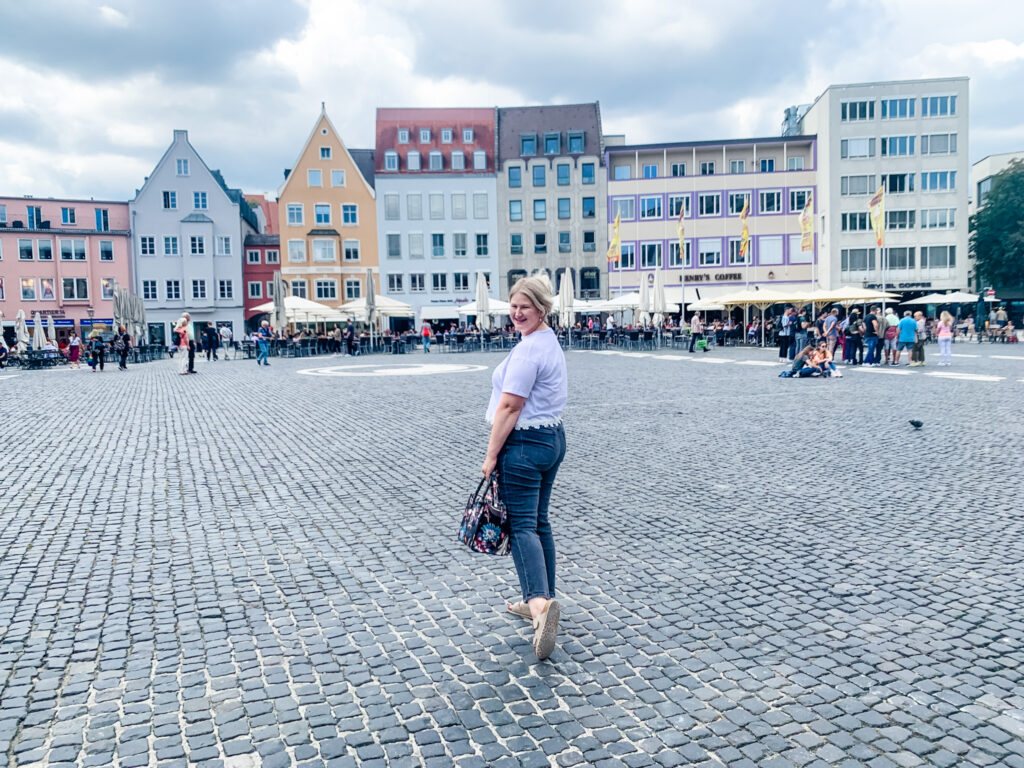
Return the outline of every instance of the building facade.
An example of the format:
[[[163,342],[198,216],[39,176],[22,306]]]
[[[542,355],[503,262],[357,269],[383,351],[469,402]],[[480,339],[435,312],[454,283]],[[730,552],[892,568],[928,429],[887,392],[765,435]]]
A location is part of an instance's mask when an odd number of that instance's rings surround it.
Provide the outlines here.
[[[285,172],[285,179],[278,193],[278,209],[282,272],[291,294],[334,307],[364,295],[367,267],[377,272],[378,264],[377,221],[373,169],[373,150],[347,150],[323,108],[293,167]]]
[[[498,248],[502,298],[508,298],[509,288],[518,278],[541,270],[546,271],[556,291],[566,270],[571,273],[577,298],[599,298],[607,296],[606,237],[606,173],[599,103],[584,104],[535,107],[498,108],[498,149],[497,192]]]
[[[378,195],[377,218],[381,283],[385,293],[414,307],[419,321],[424,306],[469,302],[475,297],[477,272],[485,272],[491,296],[498,297],[499,259],[495,169],[496,151],[496,117],[494,108],[458,108],[450,109],[377,109],[375,183]]]
[[[987,156],[973,165],[971,171],[972,184],[974,193],[969,206],[970,216],[985,205],[986,199],[992,188],[994,177],[1016,161],[1024,162],[1024,152],[1018,151]],[[1015,285],[994,285],[982,275],[977,274],[975,261],[972,254],[968,266],[968,290],[978,292],[987,288],[997,289],[998,297],[1011,313],[1011,317],[1016,323],[1020,320],[1024,306],[1024,275],[1021,276]]]
[[[795,135],[791,137],[614,146],[606,147],[608,237],[617,215],[620,221],[621,250],[618,263],[608,262],[608,280],[611,297],[639,290],[642,280],[653,286],[655,271],[663,270],[668,302],[708,300],[745,288],[809,288],[817,277],[816,248],[805,252],[801,247],[800,215],[809,199],[816,199],[816,138]],[[748,203],[749,253],[741,253],[742,211]],[[684,247],[681,253],[677,226],[682,222]]]
[[[831,86],[795,121],[802,134],[818,135],[820,204],[818,222],[822,255],[822,280],[825,288],[854,285],[891,290],[906,295],[967,288],[968,216],[968,81],[967,77]],[[867,204],[880,186],[885,190],[885,247],[879,249],[871,227]]]
[[[0,197],[0,319],[7,337],[11,337],[18,310],[24,310],[30,325],[36,312],[42,317],[52,316],[59,341],[65,339],[73,329],[83,335],[90,331],[93,323],[104,323],[109,330],[113,321],[113,294],[116,287],[132,287],[132,251],[128,204],[123,202],[70,199],[63,200],[26,197]]]
[[[256,218],[237,190],[228,188],[219,172],[210,169],[189,142],[186,130],[175,130],[173,141],[130,204],[135,265],[135,290],[145,303],[151,344],[170,344],[172,326],[185,311],[189,312],[196,327],[213,321],[217,327],[228,325],[237,337],[243,329],[242,243],[246,234],[255,231]]]
[[[268,319],[268,314],[255,311],[255,307],[265,303],[273,298],[273,273],[281,268],[279,227],[277,202],[268,200],[262,195],[245,194],[245,198],[255,214],[258,225],[258,232],[245,236],[243,270],[245,331],[253,331],[263,319]]]

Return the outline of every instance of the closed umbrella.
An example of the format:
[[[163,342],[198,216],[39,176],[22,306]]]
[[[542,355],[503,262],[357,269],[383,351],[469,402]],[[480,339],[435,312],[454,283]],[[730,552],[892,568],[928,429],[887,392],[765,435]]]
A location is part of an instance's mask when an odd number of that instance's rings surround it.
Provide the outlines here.
[[[574,316],[573,306],[574,300],[574,288],[571,271],[567,269],[562,273],[561,282],[558,295],[558,299],[559,319],[562,326],[566,328],[570,328],[572,324]]]
[[[654,315],[653,319],[653,323],[659,327],[664,320],[664,315],[668,311],[665,293],[664,270],[658,269],[655,273],[655,282],[653,288],[651,299],[651,307]]]
[[[274,288],[273,305],[271,316],[271,323],[277,331],[283,332],[288,322],[285,300],[288,294],[286,285],[280,270],[274,271],[273,284]]]
[[[49,340],[53,346],[57,346],[57,338],[55,330],[55,326],[52,315],[47,315],[47,333]]]
[[[650,309],[651,303],[650,289],[645,275],[641,276],[640,294],[637,321],[639,325],[645,325],[650,322]]]
[[[367,268],[366,281],[366,314],[367,322],[370,327],[370,350],[373,351],[373,335],[374,325],[377,316],[376,309],[376,297],[375,282],[372,268]]]
[[[5,349],[9,349],[3,334],[3,325],[2,321],[4,312],[0,311],[0,347],[3,347]]]
[[[19,354],[27,351],[30,343],[30,338],[27,326],[26,318],[24,310],[19,309],[16,318],[15,326],[16,340],[16,346]]]
[[[482,331],[486,327],[490,327],[490,296],[489,296],[486,276],[483,271],[478,271],[476,283],[476,296],[475,301],[477,313],[477,325]],[[481,322],[481,317],[483,320],[483,325]]]
[[[32,345],[35,350],[40,350],[45,346],[46,342],[42,321],[38,312],[35,312],[33,320],[34,324],[33,329],[33,338]]]

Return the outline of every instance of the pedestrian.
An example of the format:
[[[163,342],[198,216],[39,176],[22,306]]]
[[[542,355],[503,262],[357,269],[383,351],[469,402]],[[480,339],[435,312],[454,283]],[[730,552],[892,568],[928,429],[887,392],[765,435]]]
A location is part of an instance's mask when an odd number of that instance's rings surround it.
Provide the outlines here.
[[[690,336],[689,353],[694,353],[695,349],[695,344],[697,340],[703,337],[703,330],[704,328],[699,311],[694,313],[691,318],[690,325]],[[707,346],[705,346],[703,351],[707,352]]]
[[[810,323],[808,314],[802,308],[796,318],[794,338],[794,344],[791,350],[791,360],[795,360],[795,354],[792,354],[797,350],[802,350],[806,347],[808,343]]]
[[[830,313],[824,316],[822,327],[822,337],[827,343],[828,353],[830,358],[834,358],[835,348],[839,339],[839,312],[838,308],[833,308]]]
[[[953,318],[948,311],[943,311],[937,324],[937,339],[939,347],[940,356],[938,366],[951,366],[951,348],[954,330]]]
[[[119,359],[119,370],[123,371],[127,371],[127,357],[131,348],[131,336],[127,332],[125,326],[120,325],[113,341],[113,350],[118,353]]]
[[[233,337],[233,332],[231,326],[226,323],[219,327],[220,345],[225,351],[225,359],[227,359],[227,350],[234,348]]]
[[[346,356],[353,356],[356,354],[355,345],[355,330],[351,319],[348,319],[344,332],[344,337],[346,345]]]
[[[425,354],[429,354],[432,334],[432,330],[430,324],[425,320],[422,325],[421,333],[424,351]]]
[[[219,345],[219,335],[212,321],[208,321],[203,331],[203,345],[206,352],[207,362],[211,361],[211,356],[213,361],[217,361],[217,349]]]
[[[795,310],[791,307],[787,307],[780,319],[778,335],[779,355],[779,363],[788,363],[790,358],[795,329]]]
[[[522,602],[508,605],[508,611],[533,621],[534,649],[538,659],[546,659],[554,649],[561,609],[555,597],[555,545],[548,514],[548,503],[556,475],[567,447],[561,417],[567,398],[566,360],[555,334],[544,320],[552,312],[553,300],[546,282],[532,276],[518,280],[510,291],[509,314],[522,339],[494,371],[487,419],[493,424],[482,470],[486,478],[497,468],[499,488],[510,520],[511,550],[520,583]]]
[[[188,364],[187,374],[195,374],[194,366],[196,350],[197,350],[197,342],[190,328],[190,332],[188,336],[188,348],[187,352]],[[191,320],[190,313],[186,312],[183,315],[186,328],[191,324]]]
[[[1005,306],[1001,305],[995,313],[995,323],[997,327],[1001,328],[1006,326],[1009,319]]]
[[[912,348],[911,357],[911,364],[919,367],[925,365],[925,343],[927,336],[927,328],[924,313],[919,310],[914,313],[914,317],[916,328],[914,344]]]
[[[90,349],[92,355],[90,364],[94,373],[97,369],[102,372],[104,370],[105,354],[105,346],[101,331],[95,328],[89,335]]]
[[[909,358],[907,365],[913,365],[913,348],[916,340],[917,332],[917,324],[913,317],[910,310],[905,310],[902,319],[900,319],[897,326],[898,338],[898,343],[895,351],[893,365],[898,365],[901,354],[905,349],[908,353]]]
[[[894,309],[890,307],[884,317],[885,327],[883,335],[883,341],[885,361],[885,365],[896,365],[896,354],[898,351],[898,338],[899,330],[898,325],[900,321]],[[890,355],[892,359],[890,362]]]
[[[172,339],[176,343],[178,350],[177,354],[180,356],[179,369],[179,375],[187,375],[189,372],[189,330],[187,321],[185,315],[177,321],[174,329]]]
[[[3,339],[0,335],[0,370],[2,370],[8,362],[9,356],[9,351],[5,341]]]
[[[334,354],[340,356],[342,347],[342,332],[340,327],[336,324],[332,334],[332,350]]]
[[[878,346],[880,325],[879,322],[879,306],[871,307],[864,319],[863,338],[866,349],[864,361],[869,366],[878,366]]]
[[[68,344],[70,368],[76,369],[80,369],[81,341],[73,329],[69,334]]]
[[[853,310],[850,314],[849,320],[846,331],[846,335],[850,350],[850,363],[853,365],[861,365],[864,361],[863,332],[864,328],[864,324],[860,317],[859,311]]]
[[[263,320],[257,332],[257,340],[258,352],[256,360],[258,366],[262,364],[269,367],[269,350],[272,334],[268,320]]]

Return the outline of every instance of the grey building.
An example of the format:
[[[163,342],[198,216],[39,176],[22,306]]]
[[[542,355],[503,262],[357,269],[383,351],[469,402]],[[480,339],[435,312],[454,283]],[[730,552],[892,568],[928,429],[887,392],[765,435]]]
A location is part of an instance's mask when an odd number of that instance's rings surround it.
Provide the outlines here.
[[[585,104],[502,108],[498,110],[498,142],[497,207],[501,297],[507,298],[510,286],[520,277],[545,269],[557,291],[565,270],[570,271],[577,298],[607,297],[607,267],[606,174],[599,102]]]

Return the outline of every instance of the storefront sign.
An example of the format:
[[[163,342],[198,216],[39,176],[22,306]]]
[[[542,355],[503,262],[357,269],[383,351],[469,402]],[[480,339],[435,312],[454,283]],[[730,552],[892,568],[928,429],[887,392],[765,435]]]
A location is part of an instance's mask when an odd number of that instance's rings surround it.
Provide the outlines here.
[[[933,283],[929,282],[905,282],[903,283],[888,283],[883,286],[882,284],[865,284],[865,288],[872,289],[908,289],[931,288]]]
[[[687,283],[712,282],[719,282],[740,281],[744,279],[743,273],[696,273],[694,274],[684,274],[684,281]]]

